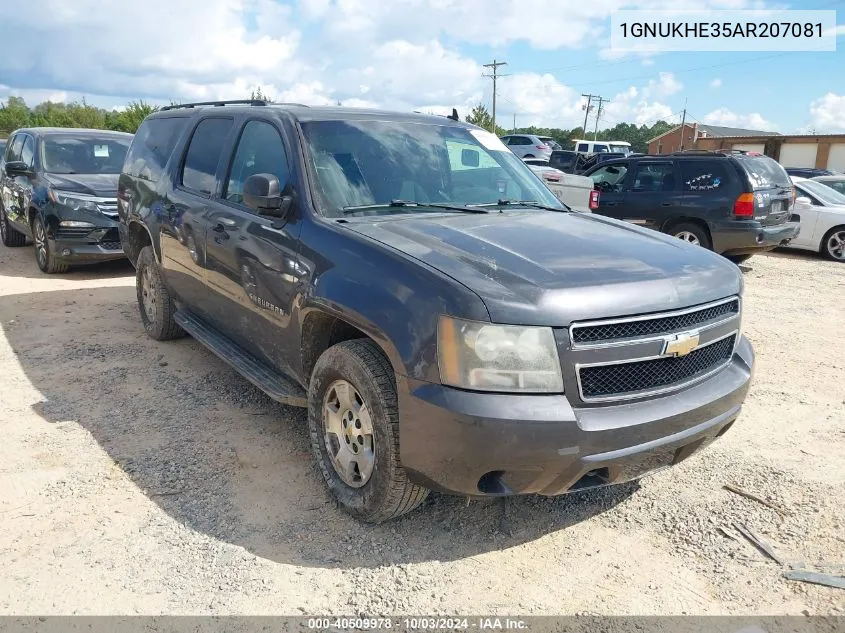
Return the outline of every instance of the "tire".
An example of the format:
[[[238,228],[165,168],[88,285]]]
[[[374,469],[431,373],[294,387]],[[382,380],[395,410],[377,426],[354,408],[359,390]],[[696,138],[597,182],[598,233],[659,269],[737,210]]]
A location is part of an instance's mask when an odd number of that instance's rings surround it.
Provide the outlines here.
[[[68,264],[58,261],[48,239],[46,225],[42,216],[40,213],[35,213],[31,221],[32,225],[33,242],[37,264],[40,270],[47,274],[59,274],[67,272],[68,268]]]
[[[5,247],[17,247],[24,246],[26,242],[26,236],[23,234],[12,228],[8,221],[5,210],[1,204],[0,207],[0,237]]]
[[[699,245],[707,249],[712,249],[711,241],[707,231],[697,224],[689,223],[681,223],[670,226],[666,232],[672,236],[694,244]]]
[[[754,255],[752,254],[744,254],[740,255],[734,255],[726,256],[726,258],[738,265],[747,261]]]
[[[820,251],[822,255],[831,260],[841,263],[845,263],[845,226],[839,226],[833,228],[825,234],[820,245]]]
[[[399,418],[394,372],[390,363],[375,343],[367,339],[358,339],[339,343],[325,351],[318,360],[312,373],[308,394],[308,423],[313,455],[329,490],[345,511],[364,522],[381,523],[411,511],[420,505],[428,495],[428,490],[410,482],[399,460]],[[352,465],[344,477],[335,465],[345,462]],[[326,429],[334,429],[340,433],[331,433]],[[347,395],[341,393],[345,387]]]
[[[523,159],[528,158],[534,158],[536,157],[532,154],[527,154],[523,156]]]
[[[162,278],[151,246],[146,246],[141,250],[137,259],[136,272],[136,291],[140,315],[146,333],[152,338],[160,341],[176,339],[185,335],[184,331],[174,320],[175,307],[169,292]]]

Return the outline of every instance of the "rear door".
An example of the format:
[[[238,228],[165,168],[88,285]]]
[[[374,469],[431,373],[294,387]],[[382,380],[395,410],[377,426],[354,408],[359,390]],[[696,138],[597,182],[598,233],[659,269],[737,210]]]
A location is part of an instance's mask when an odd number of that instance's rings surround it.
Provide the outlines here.
[[[787,222],[792,212],[792,202],[793,186],[789,176],[781,165],[767,156],[746,156],[738,156],[735,161],[740,166],[746,177],[750,190],[754,195],[754,219],[759,221],[763,226],[774,226]]]
[[[593,180],[594,188],[600,192],[598,208],[593,212],[622,220],[626,213],[626,199],[627,195],[625,190],[630,165],[624,161],[620,161],[607,164],[598,168],[587,176]]]
[[[621,209],[623,220],[658,230],[669,220],[682,212],[683,204],[683,195],[680,190],[676,166],[673,160],[641,160],[635,162],[627,180],[625,203]]]

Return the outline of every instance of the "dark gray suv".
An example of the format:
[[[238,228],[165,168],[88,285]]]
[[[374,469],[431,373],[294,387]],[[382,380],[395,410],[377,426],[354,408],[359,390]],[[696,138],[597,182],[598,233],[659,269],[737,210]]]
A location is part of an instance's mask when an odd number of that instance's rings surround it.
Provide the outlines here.
[[[381,522],[414,509],[431,489],[467,496],[548,495],[628,481],[680,462],[727,431],[737,418],[751,380],[754,356],[741,330],[743,280],[739,268],[718,255],[665,235],[593,214],[569,212],[529,168],[488,131],[449,118],[392,112],[252,102],[172,106],[148,117],[136,134],[118,185],[120,224],[125,252],[136,267],[139,314],[148,335],[160,341],[189,333],[276,400],[307,409],[312,453],[327,486],[345,510],[366,521]]]

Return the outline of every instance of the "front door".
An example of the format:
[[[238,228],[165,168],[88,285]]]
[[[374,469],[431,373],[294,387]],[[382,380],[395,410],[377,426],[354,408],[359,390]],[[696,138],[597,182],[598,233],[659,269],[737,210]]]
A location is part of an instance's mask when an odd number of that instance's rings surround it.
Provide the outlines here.
[[[292,337],[290,323],[294,297],[301,278],[298,266],[298,242],[300,226],[295,204],[285,219],[265,217],[245,205],[243,198],[243,187],[248,177],[257,174],[268,173],[277,176],[283,191],[291,180],[288,156],[282,136],[274,123],[253,118],[244,124],[224,182],[221,198],[213,203],[208,216],[205,244],[207,262],[206,281],[210,292],[220,297],[212,316],[215,326],[257,356],[285,373],[291,371],[290,359],[299,352],[299,347]]]
[[[34,173],[9,175],[3,172],[2,202],[5,214],[12,228],[25,235],[31,236],[31,229],[27,215],[31,198]],[[12,140],[6,154],[5,162],[26,162],[30,168],[34,168],[34,153],[35,147],[34,140],[29,134],[19,133]]]
[[[622,220],[626,213],[626,200],[625,185],[629,168],[626,163],[613,163],[601,167],[593,172],[588,176],[594,181],[594,188],[600,192],[599,199],[599,207],[593,212]]]

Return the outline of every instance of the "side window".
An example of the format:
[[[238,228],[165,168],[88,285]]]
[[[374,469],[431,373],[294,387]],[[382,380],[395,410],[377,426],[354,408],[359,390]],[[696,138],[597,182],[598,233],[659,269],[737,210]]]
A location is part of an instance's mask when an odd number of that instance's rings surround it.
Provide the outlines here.
[[[500,139],[505,145],[509,145],[511,137],[509,136],[503,136],[505,137],[501,137]]]
[[[246,123],[241,134],[233,160],[230,167],[224,196],[227,200],[238,203],[243,203],[243,185],[250,176],[261,173],[271,173],[279,179],[280,186],[283,190],[289,179],[289,167],[282,139],[277,129],[272,125],[266,122],[253,120]]]
[[[447,149],[450,169],[452,172],[481,169],[500,168],[499,164],[489,155],[480,151],[477,145],[466,143],[460,141],[446,140],[445,143]]]
[[[580,143],[578,146],[577,151],[585,153],[589,152],[589,147],[588,143]]]
[[[638,167],[630,188],[634,192],[649,192],[672,191],[675,189],[675,177],[674,168],[672,163],[641,163]]]
[[[594,144],[593,148],[593,152],[598,153],[605,153],[609,152],[609,149],[607,145],[601,144]]]
[[[183,164],[180,182],[185,187],[200,193],[211,195],[215,190],[215,176],[222,149],[228,134],[233,124],[233,120],[229,118],[205,118],[197,125],[190,140]]]
[[[17,134],[9,144],[5,160],[8,162],[20,160],[21,149],[24,141],[24,134]]]
[[[682,191],[690,192],[719,190],[729,183],[724,163],[716,161],[697,161],[679,161]]]
[[[32,137],[27,135],[25,136],[23,145],[20,152],[20,160],[25,163],[30,167],[32,167],[34,162],[34,141]]]
[[[621,190],[628,170],[626,165],[622,164],[610,165],[599,168],[589,176],[600,191],[609,192],[620,192]]]
[[[162,117],[145,120],[137,130],[125,159],[122,171],[134,177],[156,182],[159,180],[170,155],[188,119],[184,117],[174,117],[166,118]]]

